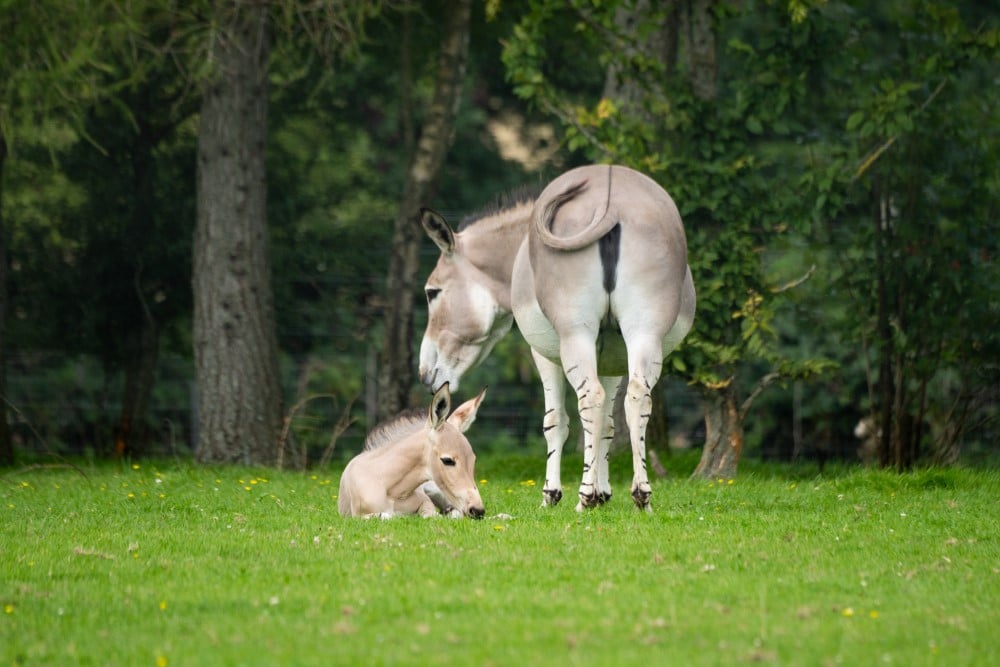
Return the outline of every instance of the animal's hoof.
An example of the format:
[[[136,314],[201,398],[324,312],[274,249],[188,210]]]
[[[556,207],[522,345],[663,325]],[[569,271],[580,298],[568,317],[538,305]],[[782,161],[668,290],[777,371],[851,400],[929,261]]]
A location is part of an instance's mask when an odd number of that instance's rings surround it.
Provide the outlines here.
[[[648,484],[644,484],[637,487],[632,490],[632,494],[633,500],[637,508],[644,511],[651,512],[650,501],[652,492]]]
[[[544,507],[557,505],[561,500],[563,495],[561,488],[556,488],[554,489],[543,489],[543,499],[542,506]]]
[[[579,494],[579,503],[577,507],[577,511],[581,511],[584,509],[589,509],[600,505],[599,494],[594,491],[587,492],[581,491]]]
[[[611,491],[602,491],[597,494],[597,504],[603,505],[607,503],[611,500],[613,495]]]

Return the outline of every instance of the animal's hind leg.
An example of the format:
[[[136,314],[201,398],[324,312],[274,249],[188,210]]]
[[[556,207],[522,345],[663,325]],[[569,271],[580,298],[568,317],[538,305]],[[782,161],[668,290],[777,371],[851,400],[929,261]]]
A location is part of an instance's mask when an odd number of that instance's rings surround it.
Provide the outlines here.
[[[603,427],[606,394],[605,389],[598,377],[594,341],[583,335],[564,337],[560,346],[560,354],[567,378],[575,390],[578,400],[578,409],[584,437],[584,466],[579,495],[578,511],[596,506],[599,502],[598,479],[598,452],[600,440],[604,432]]]
[[[596,456],[597,476],[597,504],[603,504],[610,501],[613,494],[609,477],[609,461],[610,451],[615,435],[614,411],[615,401],[622,378],[618,377],[601,377],[600,381],[605,393],[603,427],[601,436],[598,442],[598,447]]]
[[[561,367],[532,350],[532,355],[543,386],[545,413],[543,420],[543,432],[547,448],[546,469],[542,506],[555,506],[562,498],[561,471],[561,457],[568,434],[568,417],[565,407],[565,382]]]
[[[631,494],[638,509],[651,512],[650,499],[652,492],[648,476],[646,461],[646,428],[652,409],[651,391],[660,376],[662,367],[661,347],[659,339],[646,336],[629,342],[629,375],[625,399],[625,410],[633,456],[633,469],[634,473]]]

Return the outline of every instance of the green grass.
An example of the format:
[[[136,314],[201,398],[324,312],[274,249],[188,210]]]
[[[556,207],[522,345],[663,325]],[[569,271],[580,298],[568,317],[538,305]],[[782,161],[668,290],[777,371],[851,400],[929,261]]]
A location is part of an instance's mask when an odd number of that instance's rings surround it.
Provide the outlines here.
[[[482,456],[477,471],[489,518],[483,521],[405,518],[388,521],[344,520],[335,513],[338,471],[295,473],[166,462],[10,471],[0,478],[0,665],[575,665],[723,665],[749,663],[792,665],[1000,665],[1000,509],[1000,472],[978,470],[928,470],[905,475],[859,470],[809,471],[747,464],[734,482],[688,481],[692,460],[671,459],[672,476],[654,484],[654,515],[637,514],[628,499],[628,457],[614,460],[615,497],[609,505],[579,516],[573,509],[580,461],[571,456],[563,465],[567,499],[557,508],[540,509],[541,457]]]

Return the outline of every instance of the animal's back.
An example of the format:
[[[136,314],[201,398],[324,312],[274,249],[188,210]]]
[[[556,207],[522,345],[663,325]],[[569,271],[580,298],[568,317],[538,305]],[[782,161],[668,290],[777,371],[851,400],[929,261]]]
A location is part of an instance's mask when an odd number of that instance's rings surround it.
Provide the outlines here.
[[[627,167],[607,165],[589,165],[571,170],[553,180],[541,193],[536,203],[535,231],[545,244],[556,249],[576,249],[595,243],[616,225],[641,230],[644,240],[650,243],[667,244],[683,247],[686,257],[686,243],[682,222],[675,203],[666,191],[650,177]],[[570,239],[575,239],[572,248],[563,245]]]
[[[594,165],[571,170],[548,185],[537,201],[529,243],[534,298],[560,338],[573,328],[601,331],[600,356],[614,367],[624,361],[624,341],[630,329],[665,338],[677,319],[688,269],[686,240],[678,209],[666,191],[650,178],[631,169],[618,166]]]

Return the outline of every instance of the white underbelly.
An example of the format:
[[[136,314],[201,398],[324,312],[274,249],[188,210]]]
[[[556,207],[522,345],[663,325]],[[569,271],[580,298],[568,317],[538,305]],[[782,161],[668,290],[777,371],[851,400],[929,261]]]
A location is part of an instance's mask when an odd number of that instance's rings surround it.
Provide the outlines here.
[[[560,363],[560,355],[559,338],[552,324],[544,314],[536,302],[530,304],[517,307],[514,314],[519,329],[526,342],[537,352],[548,359],[556,363]]]

